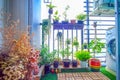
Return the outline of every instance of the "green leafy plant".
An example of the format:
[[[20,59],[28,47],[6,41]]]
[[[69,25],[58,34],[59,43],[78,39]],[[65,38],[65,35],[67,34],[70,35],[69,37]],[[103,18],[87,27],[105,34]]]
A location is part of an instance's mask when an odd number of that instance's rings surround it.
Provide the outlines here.
[[[72,44],[71,43],[71,40],[70,39],[66,39],[66,42],[64,42],[68,45]]]
[[[90,52],[83,50],[79,51],[81,50],[79,50],[75,52],[75,55],[76,59],[83,61],[85,61],[91,58]]]
[[[61,50],[60,53],[63,59],[65,58],[68,59],[71,54],[70,50],[69,49],[71,48],[67,47],[66,48]]]
[[[93,56],[95,59],[95,54],[96,52],[99,53],[103,50],[101,49],[105,47],[105,43],[101,42],[100,39],[97,38],[97,39],[90,40],[92,41],[89,43],[89,49],[92,49],[93,53],[94,51],[94,56]]]
[[[41,60],[40,64],[43,64],[41,65],[51,63],[53,62],[57,51],[55,50],[54,50],[51,52],[49,52],[49,49],[47,45],[44,45],[43,49],[42,47],[40,51]]]
[[[76,47],[80,46],[79,45],[79,43],[76,37],[73,39],[73,41],[72,45]]]
[[[53,20],[59,20],[60,19],[60,15],[58,14],[58,10],[56,10],[53,16]]]
[[[47,5],[46,6],[50,9],[52,9],[56,7],[56,6],[51,3]]]
[[[82,21],[86,19],[86,15],[82,13],[81,13],[77,15],[76,18],[77,20],[81,20]]]

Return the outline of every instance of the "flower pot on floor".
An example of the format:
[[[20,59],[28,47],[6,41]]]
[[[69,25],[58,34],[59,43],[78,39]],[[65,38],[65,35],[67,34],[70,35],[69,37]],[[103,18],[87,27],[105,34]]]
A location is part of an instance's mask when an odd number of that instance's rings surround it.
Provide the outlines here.
[[[89,66],[91,71],[97,72],[100,71],[101,64],[100,60],[95,58],[91,58],[89,61]]]
[[[77,64],[77,60],[73,60],[72,63],[72,67],[77,67],[78,63]]]
[[[81,68],[87,68],[88,66],[88,62],[86,61],[80,61],[80,64]]]
[[[45,74],[48,74],[50,71],[51,64],[45,64],[45,69],[44,67]]]
[[[64,59],[63,62],[63,66],[67,68],[70,66],[70,59]]]
[[[59,61],[54,61],[53,66],[55,67],[53,68],[58,68],[59,64]]]

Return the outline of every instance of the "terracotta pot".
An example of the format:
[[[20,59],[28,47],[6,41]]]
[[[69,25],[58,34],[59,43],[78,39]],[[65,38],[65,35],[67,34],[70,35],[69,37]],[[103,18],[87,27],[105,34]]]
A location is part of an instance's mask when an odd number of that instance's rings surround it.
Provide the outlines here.
[[[76,20],[71,20],[71,23],[74,24],[76,23]]]

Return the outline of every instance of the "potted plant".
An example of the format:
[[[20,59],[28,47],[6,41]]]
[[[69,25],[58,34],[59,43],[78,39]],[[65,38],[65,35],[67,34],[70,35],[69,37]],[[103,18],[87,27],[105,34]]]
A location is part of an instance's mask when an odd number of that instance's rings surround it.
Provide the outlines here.
[[[80,60],[80,64],[82,68],[88,67],[87,66],[87,60],[91,58],[90,52],[86,50],[79,50],[75,52],[75,55],[76,59]]]
[[[88,43],[83,43],[82,45],[82,49],[88,49]]]
[[[58,57],[57,50],[53,50],[52,52],[54,61],[53,62],[53,66],[54,68],[58,68],[59,64],[60,58]]]
[[[54,24],[59,22],[60,16],[58,13],[58,10],[56,10],[53,16],[53,22]]]
[[[55,52],[51,52],[50,54],[49,49],[47,45],[43,45],[45,46],[41,48],[40,52],[41,60],[40,64],[42,65],[46,65],[45,66],[44,70],[45,68],[45,74],[49,73],[50,71],[50,67],[54,60],[54,58]]]
[[[68,23],[67,14],[68,9],[69,11],[70,6],[68,4],[65,8],[64,12],[63,13],[64,21],[61,22],[64,24]]]
[[[104,43],[100,41],[101,40],[97,38],[97,39],[90,40],[92,41],[89,43],[89,49],[93,49],[92,50],[93,53],[94,51],[93,56],[94,57],[89,60],[89,65],[92,71],[99,71],[101,66],[101,64],[100,60],[95,57],[96,55],[96,53],[100,53],[102,51],[102,47],[103,49],[105,45]]]
[[[71,44],[71,40],[70,39],[66,39],[66,43],[65,41],[66,45],[70,46],[69,45]]]
[[[86,15],[82,13],[81,13],[77,15],[76,18],[79,24],[83,24],[83,22],[86,18]]]
[[[92,49],[93,53],[94,51],[93,58],[90,59],[89,62],[90,69],[93,71],[99,71],[101,66],[101,64],[100,60],[95,57],[96,52],[97,53],[99,53],[103,50],[101,49],[105,47],[105,44],[103,42],[102,43],[100,39],[98,39],[96,35],[97,35],[97,29],[96,31],[97,23],[98,22],[94,22],[93,27],[94,25],[95,31],[95,38],[92,40],[91,41],[88,46],[89,46],[89,49]]]
[[[70,50],[69,52],[69,47],[65,47],[67,48],[61,50],[60,52],[63,60],[63,66],[65,67],[69,67],[70,65],[70,61],[69,57],[71,54]]]
[[[49,8],[48,12],[49,14],[53,14],[53,8],[57,7],[55,6],[51,3],[49,5],[45,5]]]

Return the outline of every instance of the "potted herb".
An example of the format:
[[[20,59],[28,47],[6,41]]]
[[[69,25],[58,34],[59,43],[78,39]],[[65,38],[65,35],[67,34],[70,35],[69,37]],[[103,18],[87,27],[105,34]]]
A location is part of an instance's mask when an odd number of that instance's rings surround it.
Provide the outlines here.
[[[57,7],[51,4],[53,3],[48,4],[50,5],[46,5],[49,9],[48,13],[51,14],[53,14],[53,8]]]
[[[54,24],[59,22],[60,16],[58,13],[58,10],[56,10],[53,16],[53,22]]]
[[[76,47],[76,52],[78,50],[79,44],[79,43],[76,37],[73,39],[72,45],[75,47]],[[76,60],[72,60],[72,65],[73,67],[77,67],[77,65],[78,61]]]
[[[75,52],[75,55],[76,59],[80,60],[81,67],[83,68],[87,67],[87,60],[91,58],[90,52],[85,50],[79,50]]]
[[[59,65],[61,60],[59,57],[55,57],[54,59],[53,66],[54,68],[58,68]]]
[[[55,51],[54,53],[54,51],[50,53],[49,50],[48,46],[46,45],[43,46],[45,47],[42,47],[40,51],[41,60],[40,64],[41,62],[41,65],[45,65],[45,69],[44,67],[45,71],[45,75],[46,74],[50,72],[50,67],[54,60]]]
[[[71,54],[70,50],[69,49],[71,48],[67,47],[66,48],[61,50],[60,52],[63,60],[63,66],[65,67],[69,67],[70,65],[70,61],[69,57]]]
[[[68,11],[70,7],[68,4],[65,8],[64,12],[63,13],[64,21],[61,22],[64,24],[68,23],[67,14]]]
[[[83,24],[83,22],[86,18],[86,15],[82,13],[81,13],[77,15],[76,18],[79,24]]]

